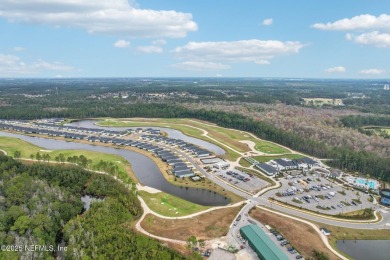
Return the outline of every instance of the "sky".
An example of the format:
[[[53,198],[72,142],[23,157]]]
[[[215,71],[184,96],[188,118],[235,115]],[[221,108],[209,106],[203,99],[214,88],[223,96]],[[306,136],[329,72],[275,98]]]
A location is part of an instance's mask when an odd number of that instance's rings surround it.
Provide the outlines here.
[[[280,77],[303,78],[341,78],[390,79],[390,0],[329,0],[325,1],[299,0],[268,1],[264,0],[176,0],[162,1],[140,0],[129,1],[125,0],[0,0],[0,78],[23,78],[112,77]]]

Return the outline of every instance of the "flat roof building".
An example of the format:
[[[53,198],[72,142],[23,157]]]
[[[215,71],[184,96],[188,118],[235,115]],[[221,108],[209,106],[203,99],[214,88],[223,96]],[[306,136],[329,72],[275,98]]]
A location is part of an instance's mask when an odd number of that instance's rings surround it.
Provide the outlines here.
[[[259,169],[265,173],[270,176],[272,176],[278,173],[278,170],[270,165],[269,165],[265,163],[258,163],[260,164],[256,164],[255,167]]]
[[[281,250],[269,237],[265,232],[260,229],[257,225],[252,224],[240,228],[240,233],[243,238],[247,240],[250,246],[256,253],[261,260],[289,260],[288,256],[284,254]]]

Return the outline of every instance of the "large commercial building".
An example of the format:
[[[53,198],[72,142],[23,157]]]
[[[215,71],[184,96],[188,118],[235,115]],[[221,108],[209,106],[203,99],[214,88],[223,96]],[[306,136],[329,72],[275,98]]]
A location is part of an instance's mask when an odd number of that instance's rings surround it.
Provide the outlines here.
[[[269,237],[265,232],[260,229],[257,225],[252,224],[243,227],[240,229],[240,233],[243,238],[247,240],[250,246],[256,253],[261,260],[287,260],[289,259],[273,241]]]
[[[380,192],[381,200],[381,204],[386,206],[390,206],[390,189],[382,189]]]

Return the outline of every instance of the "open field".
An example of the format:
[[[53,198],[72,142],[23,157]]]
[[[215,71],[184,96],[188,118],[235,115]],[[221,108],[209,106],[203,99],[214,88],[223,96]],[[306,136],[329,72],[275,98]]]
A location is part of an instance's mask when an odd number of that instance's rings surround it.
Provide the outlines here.
[[[342,99],[338,99],[322,98],[303,98],[305,106],[306,105],[319,106],[326,105],[339,106],[343,105]]]
[[[210,207],[200,205],[193,203],[163,192],[152,194],[145,191],[138,191],[138,193],[144,200],[150,209],[157,213],[161,215],[173,217],[171,216],[183,216],[206,210]]]
[[[244,167],[250,167],[251,165],[251,163],[250,163],[246,160],[243,158],[242,157],[239,161],[239,164]]]
[[[390,135],[390,127],[380,126],[365,126],[361,128],[364,128],[362,129],[369,130],[373,130],[375,133],[376,134],[380,135],[381,134],[384,132],[385,133],[388,135]]]
[[[224,149],[229,153],[232,159],[238,158],[238,154],[224,146],[220,143],[226,144],[232,148],[240,152],[247,152],[251,150],[248,145],[239,141],[245,140],[254,142],[256,150],[261,152],[273,154],[285,153],[289,152],[286,149],[278,145],[264,140],[256,139],[247,133],[217,126],[209,123],[188,119],[142,119],[137,118],[133,119],[126,119],[120,120],[108,119],[99,122],[99,125],[106,126],[126,126],[130,127],[139,126],[156,126],[173,128],[183,132],[184,134],[208,141],[222,147]],[[221,143],[215,142],[213,140],[202,135],[204,133],[199,129],[202,129],[208,132],[208,136],[220,142]]]
[[[0,137],[0,148],[8,153],[8,155],[13,156],[15,151],[21,151],[21,158],[26,159],[30,159],[30,155],[38,152],[42,155],[49,154],[51,158],[50,160],[54,162],[54,158],[60,154],[62,154],[66,157],[64,158],[83,155],[88,159],[92,160],[91,169],[95,165],[101,160],[112,163],[118,166],[118,177],[124,181],[130,183],[135,180],[131,177],[135,174],[132,172],[131,165],[125,159],[119,156],[115,155],[83,150],[57,150],[49,151],[22,140],[16,138],[6,137]],[[129,176],[132,180],[132,181],[128,180]]]
[[[240,210],[240,206],[237,207],[227,208],[211,211],[192,218],[184,219],[162,219],[149,214],[144,219],[141,224],[142,227],[149,232],[155,235],[180,240],[187,240],[187,238],[193,235],[198,239],[211,239],[220,237],[225,235],[228,231],[231,223]]]
[[[262,223],[270,226],[274,228],[284,236],[291,244],[295,248],[307,259],[309,259],[309,257],[313,257],[313,249],[323,252],[331,259],[338,259],[323,243],[316,231],[311,227],[304,223],[287,218],[261,210],[256,208],[250,211],[250,216]]]
[[[296,159],[304,157],[304,155],[298,154],[283,154],[285,155],[275,156],[257,156],[251,157],[254,159],[258,161],[259,162],[267,162],[271,160],[283,158],[292,159]]]

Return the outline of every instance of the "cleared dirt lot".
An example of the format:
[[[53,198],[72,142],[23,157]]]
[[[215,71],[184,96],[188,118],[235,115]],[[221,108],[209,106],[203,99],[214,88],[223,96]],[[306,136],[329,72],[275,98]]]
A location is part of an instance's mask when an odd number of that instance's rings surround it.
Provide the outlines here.
[[[340,259],[327,249],[319,237],[315,230],[311,227],[303,223],[271,213],[262,211],[259,209],[255,209],[250,211],[250,216],[262,223],[268,225],[272,227],[276,227],[277,231],[281,233],[291,244],[295,248],[307,259],[313,256],[313,249],[323,252],[332,260]]]
[[[192,218],[184,219],[164,219],[156,217],[150,214],[147,215],[141,224],[142,227],[149,232],[155,235],[173,239],[184,240],[193,235],[198,239],[204,239],[206,240],[223,236],[228,232],[231,223],[242,207],[235,207],[233,208],[227,208],[208,212]]]

